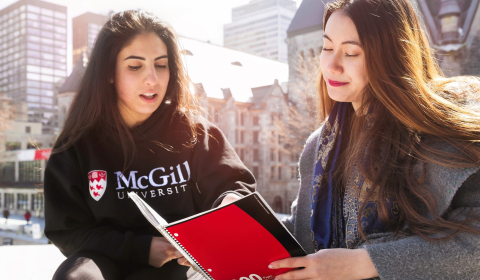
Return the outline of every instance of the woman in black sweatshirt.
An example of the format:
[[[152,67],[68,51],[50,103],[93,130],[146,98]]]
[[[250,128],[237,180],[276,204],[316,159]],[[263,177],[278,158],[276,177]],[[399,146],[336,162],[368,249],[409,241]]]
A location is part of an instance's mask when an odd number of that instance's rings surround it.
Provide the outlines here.
[[[175,33],[154,15],[141,11],[125,11],[113,15],[100,32],[80,86],[46,168],[44,181],[46,226],[45,234],[68,258],[57,271],[53,279],[186,279],[186,261],[141,214],[127,193],[133,190],[169,222],[175,221],[226,203],[255,190],[255,179],[240,160],[219,129],[200,116],[195,98],[189,90],[188,77],[183,67]]]

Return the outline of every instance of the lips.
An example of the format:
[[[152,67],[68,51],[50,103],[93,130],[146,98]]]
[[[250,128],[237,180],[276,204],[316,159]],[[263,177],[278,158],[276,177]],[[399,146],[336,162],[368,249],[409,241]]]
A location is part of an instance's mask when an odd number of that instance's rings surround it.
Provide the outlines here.
[[[329,85],[333,86],[334,87],[338,87],[343,86],[348,84],[348,82],[341,82],[333,80],[328,79]]]
[[[143,93],[145,94],[141,94],[140,97],[144,102],[151,103],[155,102],[158,96],[158,94],[154,93]]]

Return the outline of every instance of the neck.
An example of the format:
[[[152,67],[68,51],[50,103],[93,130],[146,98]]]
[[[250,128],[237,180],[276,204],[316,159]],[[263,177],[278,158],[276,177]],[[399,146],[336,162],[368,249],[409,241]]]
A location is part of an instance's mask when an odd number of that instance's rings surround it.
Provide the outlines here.
[[[119,106],[119,111],[122,118],[125,123],[129,129],[132,129],[139,125],[141,125],[145,120],[149,118],[151,114],[139,114],[127,109],[122,106]]]

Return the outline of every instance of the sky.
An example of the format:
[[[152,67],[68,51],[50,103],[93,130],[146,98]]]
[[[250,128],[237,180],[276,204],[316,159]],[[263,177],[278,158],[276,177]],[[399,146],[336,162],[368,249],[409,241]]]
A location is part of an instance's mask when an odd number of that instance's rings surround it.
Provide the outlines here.
[[[71,70],[71,46],[72,42],[71,35],[71,19],[86,12],[100,13],[107,14],[111,9],[115,12],[130,9],[135,9],[139,8],[153,13],[157,15],[172,26],[179,35],[203,41],[209,41],[214,44],[219,45],[223,45],[223,25],[231,22],[231,12],[232,8],[250,3],[250,0],[133,0],[48,0],[47,2],[67,6],[68,26],[69,30],[68,35],[67,62],[68,60],[67,71],[69,74]],[[18,1],[16,0],[2,0],[0,3],[0,10]],[[297,8],[303,0],[294,0],[297,4]]]

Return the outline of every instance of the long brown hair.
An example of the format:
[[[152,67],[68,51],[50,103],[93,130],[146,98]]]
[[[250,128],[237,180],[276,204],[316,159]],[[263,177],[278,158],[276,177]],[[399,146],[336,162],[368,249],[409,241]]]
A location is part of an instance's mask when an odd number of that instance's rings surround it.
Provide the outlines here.
[[[177,37],[173,30],[164,22],[154,15],[141,10],[127,10],[113,15],[105,24],[99,33],[81,83],[69,110],[63,129],[55,144],[54,153],[65,150],[87,134],[90,129],[100,125],[102,133],[114,135],[122,148],[125,160],[124,169],[132,162],[135,151],[135,146],[131,132],[121,117],[117,104],[117,96],[114,85],[109,82],[115,73],[117,55],[122,49],[132,42],[136,35],[147,33],[154,33],[166,44],[168,53],[168,66],[170,73],[170,77],[164,101],[168,100],[176,107],[176,111],[185,113],[186,120],[190,128],[193,142],[197,135],[194,118],[199,109],[197,100],[189,89],[189,79],[184,68],[179,50]]]
[[[468,99],[475,98],[480,88],[479,79],[472,77],[445,78],[434,59],[426,36],[423,32],[415,11],[407,0],[341,0],[326,4],[323,29],[334,11],[341,11],[352,20],[356,27],[365,54],[366,68],[369,83],[363,91],[362,105],[356,112],[350,109],[349,122],[350,128],[348,141],[342,154],[336,177],[346,183],[354,167],[352,163],[360,163],[360,171],[371,182],[366,201],[376,193],[379,218],[387,222],[396,235],[411,234],[418,235],[426,240],[434,240],[431,234],[443,232],[442,238],[451,238],[458,230],[480,234],[480,230],[470,226],[471,219],[460,221],[449,221],[442,218],[438,212],[433,195],[421,184],[425,174],[425,163],[433,163],[451,167],[467,167],[480,165],[480,115],[478,109],[467,106]],[[319,81],[319,118],[324,121],[330,113],[335,103],[328,95],[325,81],[320,72]],[[400,213],[394,221],[389,221],[386,203],[388,197],[396,200]],[[449,153],[434,148],[436,142],[446,142],[456,148],[456,152]],[[413,170],[419,164],[424,166],[420,175]],[[462,90],[454,90],[453,82],[461,86]],[[375,121],[371,124],[366,116],[373,116]],[[409,232],[405,233],[401,230],[407,224]],[[363,212],[366,202],[360,208],[359,214]],[[361,230],[362,237],[367,240],[365,233]],[[362,214],[358,218],[359,225]]]

